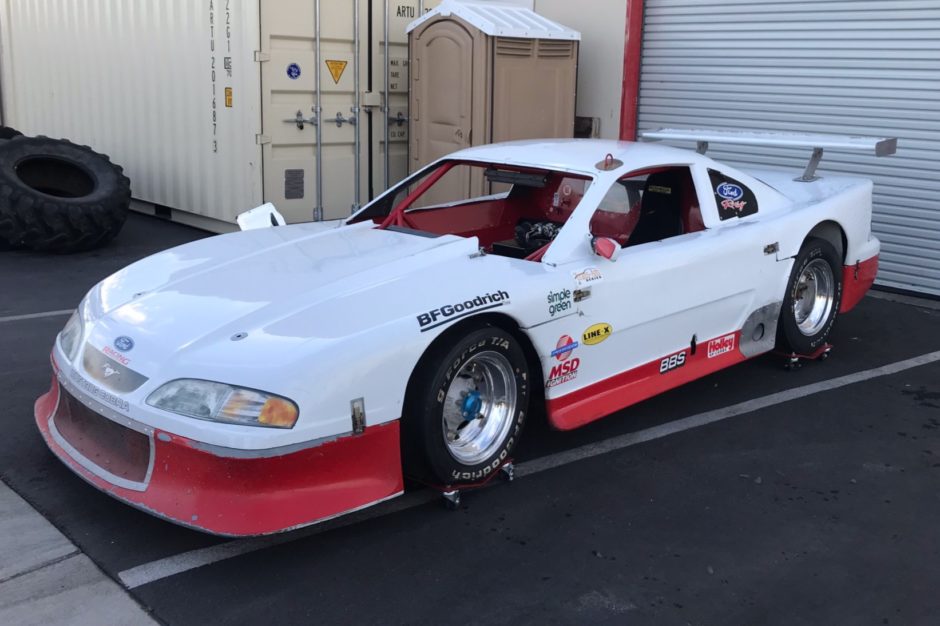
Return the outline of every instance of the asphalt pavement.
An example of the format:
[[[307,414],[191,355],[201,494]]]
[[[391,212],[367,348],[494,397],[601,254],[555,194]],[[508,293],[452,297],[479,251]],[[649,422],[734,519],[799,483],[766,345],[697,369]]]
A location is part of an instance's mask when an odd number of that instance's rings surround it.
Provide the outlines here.
[[[458,511],[447,511],[430,492],[416,487],[402,498],[356,517],[260,541],[225,541],[169,524],[113,500],[78,479],[47,451],[33,423],[32,403],[49,385],[48,352],[69,311],[95,282],[137,258],[206,234],[153,218],[133,214],[120,238],[102,251],[64,257],[0,251],[0,385],[7,409],[0,414],[0,478],[157,620],[171,624],[232,623],[387,623],[836,624],[935,624],[940,613],[940,529],[940,357],[909,363],[910,359],[940,352],[938,303],[869,297],[836,324],[831,359],[786,372],[779,357],[763,356],[705,378],[573,432],[559,433],[536,421],[528,424],[517,453],[519,479],[466,495]]]

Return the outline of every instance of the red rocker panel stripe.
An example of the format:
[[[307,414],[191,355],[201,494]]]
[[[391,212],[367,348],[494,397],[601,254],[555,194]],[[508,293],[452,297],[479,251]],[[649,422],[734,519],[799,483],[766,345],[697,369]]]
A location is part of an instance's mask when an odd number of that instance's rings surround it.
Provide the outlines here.
[[[843,293],[839,313],[845,313],[853,309],[864,296],[872,286],[877,274],[879,262],[879,256],[878,255],[854,265],[843,266]]]
[[[685,365],[660,374],[661,358],[592,384],[561,397],[547,400],[546,407],[550,423],[557,429],[568,430],[576,428],[614,412],[747,359],[740,351],[740,331],[728,334],[734,336],[734,349],[708,358],[710,340],[698,342],[696,352],[693,356],[689,347],[684,349],[686,360]],[[710,341],[717,341],[722,338],[716,338]]]

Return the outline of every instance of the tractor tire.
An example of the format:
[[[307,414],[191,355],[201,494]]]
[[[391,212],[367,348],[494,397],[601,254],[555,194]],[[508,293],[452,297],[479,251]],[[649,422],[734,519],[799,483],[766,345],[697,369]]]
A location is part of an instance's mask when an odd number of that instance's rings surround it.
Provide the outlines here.
[[[0,126],[0,140],[6,140],[14,138],[12,137],[22,136],[22,133],[10,127]]]
[[[56,140],[45,137],[16,137],[0,144],[0,238],[13,247],[25,247],[44,252],[69,253],[92,249],[104,245],[116,236],[126,220],[131,195],[129,179],[123,175],[122,168],[112,163],[108,157],[65,140]]]

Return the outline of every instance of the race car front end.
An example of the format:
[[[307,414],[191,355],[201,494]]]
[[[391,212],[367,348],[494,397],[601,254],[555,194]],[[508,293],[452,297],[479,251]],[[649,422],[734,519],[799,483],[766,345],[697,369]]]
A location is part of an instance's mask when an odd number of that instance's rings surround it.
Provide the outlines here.
[[[122,354],[108,345],[101,349],[85,341],[80,313],[62,331],[52,351],[53,376],[50,390],[35,402],[35,418],[40,431],[51,451],[82,479],[119,500],[181,525],[224,536],[259,535],[289,530],[359,509],[402,493],[403,487],[399,454],[398,421],[371,426],[359,432],[263,449],[223,446],[180,434],[166,425],[173,421],[155,419],[162,401],[177,388],[169,384],[145,386],[146,378],[121,361]],[[298,417],[284,398],[269,401],[258,392],[243,390],[241,397],[229,392],[224,406],[233,406],[240,417],[253,412],[277,428]],[[192,390],[184,387],[176,396],[185,400]]]

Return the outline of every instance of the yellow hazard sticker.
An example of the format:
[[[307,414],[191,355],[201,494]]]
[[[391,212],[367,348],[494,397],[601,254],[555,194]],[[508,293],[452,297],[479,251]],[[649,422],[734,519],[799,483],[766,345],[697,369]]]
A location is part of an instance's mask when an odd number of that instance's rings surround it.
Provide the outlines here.
[[[225,87],[225,107],[229,108],[233,108],[233,88],[229,87]]]
[[[344,72],[348,62],[344,60],[324,60],[335,83],[338,84]]]

